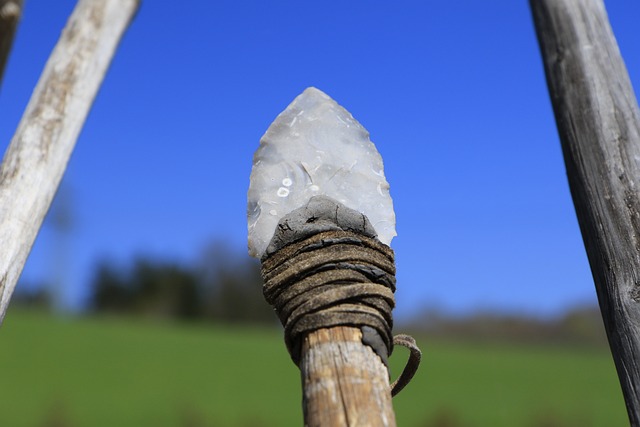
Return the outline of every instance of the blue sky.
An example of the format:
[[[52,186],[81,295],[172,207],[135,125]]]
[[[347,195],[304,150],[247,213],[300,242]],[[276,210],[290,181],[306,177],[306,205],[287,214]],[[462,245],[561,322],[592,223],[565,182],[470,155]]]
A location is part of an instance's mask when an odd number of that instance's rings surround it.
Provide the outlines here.
[[[125,263],[132,257],[141,254],[190,263],[211,240],[225,240],[238,255],[246,253],[246,199],[252,155],[270,123],[307,86],[319,87],[346,108],[366,127],[382,155],[396,210],[398,235],[393,242],[398,268],[397,315],[404,316],[428,306],[459,313],[490,309],[549,316],[575,305],[597,301],[572,204],[532,22],[527,1],[459,2],[264,2],[195,0],[188,2],[146,0],[123,40],[80,137],[63,182],[62,190],[69,198],[75,225],[67,240],[56,238],[50,227],[43,228],[23,273],[24,283],[36,283],[54,275],[61,261],[67,270],[66,302],[77,307],[86,296],[94,264],[103,258]],[[73,7],[74,0],[28,0],[0,93],[0,139],[3,151],[8,144],[39,75]],[[606,7],[633,82],[640,84],[640,46],[637,35],[640,3],[612,0]]]

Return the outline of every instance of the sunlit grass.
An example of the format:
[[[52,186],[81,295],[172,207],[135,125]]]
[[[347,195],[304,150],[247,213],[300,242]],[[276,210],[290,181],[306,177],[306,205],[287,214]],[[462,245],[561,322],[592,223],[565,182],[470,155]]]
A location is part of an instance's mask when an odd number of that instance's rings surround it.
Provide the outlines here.
[[[0,333],[0,425],[16,427],[57,427],[146,426],[170,427],[251,426],[289,426],[302,425],[299,373],[286,352],[280,332],[276,330],[181,324],[163,324],[117,319],[66,319],[15,310],[9,312]],[[531,346],[460,344],[419,340],[425,353],[423,365],[414,380],[394,401],[399,426],[622,426],[628,424],[620,390],[610,356],[604,350]],[[394,376],[400,369],[405,355],[400,348],[392,358]]]
[[[449,420],[447,425],[483,426],[624,426],[628,424],[622,396],[611,357],[606,350],[529,346],[430,343],[424,344],[425,354],[420,374],[395,400],[396,411],[402,426],[432,425],[425,421],[444,417]]]

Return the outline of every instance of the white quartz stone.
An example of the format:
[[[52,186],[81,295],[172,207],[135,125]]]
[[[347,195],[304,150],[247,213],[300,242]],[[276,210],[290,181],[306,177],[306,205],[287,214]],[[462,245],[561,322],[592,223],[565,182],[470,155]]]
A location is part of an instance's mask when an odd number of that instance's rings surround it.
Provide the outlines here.
[[[283,216],[305,204],[314,195],[325,195],[366,215],[376,231],[380,240],[388,245],[396,234],[394,210],[383,168],[382,158],[369,138],[369,133],[349,112],[320,90],[310,87],[295,99],[275,120],[261,139],[259,147],[254,156],[248,195],[248,238],[250,256],[261,257],[273,235],[278,222]]]

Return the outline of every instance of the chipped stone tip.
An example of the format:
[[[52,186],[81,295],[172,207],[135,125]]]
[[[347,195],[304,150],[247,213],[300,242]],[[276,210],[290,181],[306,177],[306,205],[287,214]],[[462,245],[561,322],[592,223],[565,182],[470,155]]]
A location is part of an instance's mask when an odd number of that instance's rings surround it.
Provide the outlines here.
[[[264,253],[281,218],[306,204],[313,196],[326,196],[347,207],[361,213],[367,217],[382,243],[389,245],[395,234],[395,215],[387,181],[384,174],[382,158],[369,138],[369,133],[349,112],[317,88],[309,87],[290,104],[274,121],[261,139],[259,147],[254,156],[248,195],[248,239],[250,255],[260,258]]]

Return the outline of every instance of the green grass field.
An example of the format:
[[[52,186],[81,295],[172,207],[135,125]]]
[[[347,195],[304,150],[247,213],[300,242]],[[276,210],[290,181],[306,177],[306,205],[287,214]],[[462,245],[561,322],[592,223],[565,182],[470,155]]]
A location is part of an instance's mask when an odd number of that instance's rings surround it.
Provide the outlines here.
[[[127,427],[302,426],[299,372],[287,354],[279,331],[180,324],[158,324],[120,319],[66,319],[11,309],[0,332],[0,427]],[[564,426],[623,426],[629,425],[610,353],[603,350],[554,347],[448,343],[419,340],[425,354],[421,368],[413,382],[394,400],[398,425],[410,427],[505,426],[557,427]],[[400,348],[392,359],[392,370],[396,373],[407,355]]]

